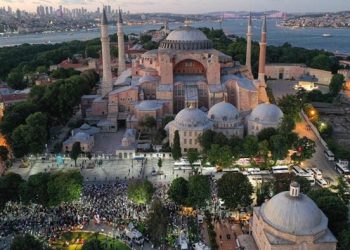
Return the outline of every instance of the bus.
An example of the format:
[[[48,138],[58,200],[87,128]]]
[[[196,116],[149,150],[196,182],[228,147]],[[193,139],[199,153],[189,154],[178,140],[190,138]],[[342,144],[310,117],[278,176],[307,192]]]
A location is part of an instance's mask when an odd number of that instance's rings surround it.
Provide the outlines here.
[[[335,170],[339,173],[343,175],[348,176],[350,175],[350,170],[348,168],[348,161],[341,160],[337,160],[339,161],[335,163]]]
[[[272,173],[275,174],[283,174],[288,173],[290,172],[288,166],[276,166],[272,167]]]
[[[326,149],[325,151],[324,149],[324,154],[327,160],[332,161],[336,160],[335,159],[335,157],[333,153],[328,149]]]
[[[307,172],[303,169],[297,165],[293,165],[292,167],[292,171],[296,174],[294,175],[301,176],[307,174]]]

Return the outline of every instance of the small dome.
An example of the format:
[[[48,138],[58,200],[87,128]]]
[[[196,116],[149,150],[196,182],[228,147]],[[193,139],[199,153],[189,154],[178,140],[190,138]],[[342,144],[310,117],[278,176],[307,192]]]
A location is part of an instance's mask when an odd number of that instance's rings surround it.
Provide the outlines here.
[[[185,26],[173,31],[167,36],[166,40],[171,41],[204,41],[208,40],[208,39],[204,33],[198,29],[193,28],[188,26]]]
[[[276,125],[280,123],[283,117],[283,113],[279,107],[273,104],[269,104],[266,103],[258,105],[256,108],[254,108],[249,117],[249,120],[260,122],[258,123],[269,125],[269,124]]]
[[[238,116],[239,116],[239,112],[236,107],[231,104],[232,103],[224,102],[220,102],[211,107],[208,113],[208,118],[215,121],[220,122],[229,122],[237,120]]]
[[[135,107],[136,109],[142,111],[150,111],[160,109],[162,107],[163,103],[156,100],[145,100],[135,105]]]
[[[84,141],[89,139],[90,137],[90,135],[86,133],[82,132],[78,132],[78,133],[74,135],[74,137],[77,141],[78,140]]]
[[[301,194],[295,197],[290,195],[289,190],[278,194],[262,205],[260,212],[265,222],[278,230],[295,235],[313,235],[327,229],[328,219],[317,206],[308,196]]]
[[[181,129],[203,129],[211,127],[212,123],[207,117],[205,113],[199,109],[197,108],[186,108],[182,110],[176,115],[174,122],[177,128]]]

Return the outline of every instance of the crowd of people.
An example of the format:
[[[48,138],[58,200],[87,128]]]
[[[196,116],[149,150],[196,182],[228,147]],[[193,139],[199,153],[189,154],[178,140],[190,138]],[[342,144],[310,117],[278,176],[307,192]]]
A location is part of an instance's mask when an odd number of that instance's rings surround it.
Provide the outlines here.
[[[83,188],[83,194],[79,200],[68,204],[64,204],[54,207],[43,207],[42,205],[34,204],[25,205],[20,203],[8,202],[0,213],[0,240],[8,238],[9,235],[29,233],[46,240],[57,238],[64,231],[75,229],[81,229],[85,226],[92,226],[103,223],[108,225],[114,228],[121,229],[131,221],[136,221],[144,219],[147,215],[147,207],[144,205],[138,205],[127,199],[127,184],[124,180],[113,184],[85,184]]]

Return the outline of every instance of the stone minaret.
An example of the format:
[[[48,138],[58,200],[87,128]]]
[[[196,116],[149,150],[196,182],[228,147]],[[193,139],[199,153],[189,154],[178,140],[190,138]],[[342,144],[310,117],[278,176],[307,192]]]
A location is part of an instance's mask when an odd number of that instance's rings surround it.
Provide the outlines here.
[[[261,38],[260,44],[259,63],[258,82],[259,82],[258,91],[258,102],[261,103],[265,103],[269,102],[269,100],[266,92],[265,73],[266,55],[267,39],[266,34],[267,36],[267,30],[266,17],[265,15],[263,21],[262,25]]]
[[[113,86],[112,81],[111,60],[110,49],[110,44],[108,28],[108,21],[106,15],[105,9],[103,9],[103,12],[101,20],[101,37],[102,57],[103,69],[102,90],[102,96],[106,96],[110,91],[112,91]]]
[[[258,78],[261,82],[265,82],[265,72],[266,54],[267,41],[266,34],[267,36],[266,20],[266,16],[264,16],[262,27],[261,36],[260,46],[259,63],[259,73]]]
[[[122,12],[120,8],[118,14],[117,27],[118,45],[118,75],[120,75],[126,69],[125,60],[125,53],[124,36],[123,27]]]
[[[247,41],[246,58],[246,66],[249,72],[252,74],[251,61],[251,55],[252,37],[252,20],[251,13],[250,13],[248,21],[248,25],[247,32],[246,37],[247,35]]]

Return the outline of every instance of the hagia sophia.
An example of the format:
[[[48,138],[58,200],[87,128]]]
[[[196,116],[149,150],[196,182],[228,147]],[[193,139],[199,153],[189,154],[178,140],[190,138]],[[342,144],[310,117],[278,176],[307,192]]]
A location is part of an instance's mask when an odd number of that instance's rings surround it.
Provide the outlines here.
[[[242,65],[231,57],[213,48],[213,44],[201,30],[192,27],[187,23],[182,27],[170,32],[157,49],[148,51],[132,61],[131,68],[126,68],[122,14],[121,11],[118,16],[117,30],[118,40],[118,77],[113,78],[111,67],[110,45],[108,29],[108,22],[105,12],[101,19],[101,35],[103,74],[99,95],[83,96],[82,107],[85,118],[91,124],[96,124],[102,132],[116,132],[120,126],[131,129],[138,129],[140,122],[148,116],[155,118],[157,126],[161,125],[162,119],[167,116],[175,116],[174,120],[168,124],[165,128],[168,133],[171,147],[175,131],[179,130],[182,151],[186,152],[189,148],[201,149],[197,137],[208,129],[223,133],[229,137],[234,135],[242,138],[246,134],[256,134],[265,127],[277,127],[280,123],[284,113],[275,105],[268,103],[265,79],[266,42],[267,29],[265,17],[262,25],[259,60],[259,72],[258,79],[254,79],[251,68],[252,20],[248,20],[247,39],[246,65]]]

